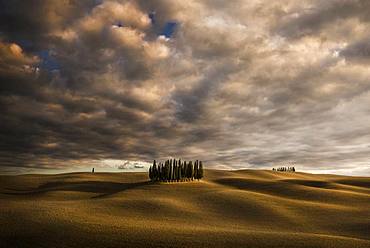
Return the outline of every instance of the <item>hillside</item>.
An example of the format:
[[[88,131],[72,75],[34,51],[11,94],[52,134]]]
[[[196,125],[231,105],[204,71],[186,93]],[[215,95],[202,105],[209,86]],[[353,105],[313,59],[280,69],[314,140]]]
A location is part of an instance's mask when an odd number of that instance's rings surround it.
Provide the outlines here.
[[[185,183],[148,183],[147,173],[78,173],[51,175],[0,176],[0,247],[336,247],[370,247],[370,178],[264,171],[260,170],[226,171],[206,170],[204,180]]]

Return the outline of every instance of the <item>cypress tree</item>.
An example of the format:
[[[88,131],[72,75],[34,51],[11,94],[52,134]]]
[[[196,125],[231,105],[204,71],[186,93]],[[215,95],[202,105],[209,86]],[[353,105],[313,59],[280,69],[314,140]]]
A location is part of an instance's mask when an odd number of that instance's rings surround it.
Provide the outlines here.
[[[168,163],[165,165],[164,164],[163,173],[163,181],[166,181],[166,172],[167,174],[166,170]]]
[[[175,167],[177,167],[178,166],[175,159],[174,158],[173,162],[172,166],[173,164],[172,179],[173,181],[176,180],[175,173],[174,169],[175,171]]]
[[[177,166],[182,166],[182,163],[180,158],[178,162],[177,160]]]
[[[163,181],[164,177],[164,163],[161,163],[160,172],[160,180]]]
[[[190,170],[191,172],[192,161],[189,161],[188,166],[186,169],[188,170],[184,172],[187,174],[186,177],[189,181],[190,178],[191,176],[190,172],[191,174]]]
[[[172,165],[169,164],[166,169],[166,181],[169,181],[170,177],[170,166]]]
[[[173,179],[175,182],[177,179],[178,170],[177,167],[179,166],[174,166]]]
[[[193,163],[191,160],[189,163],[188,174],[188,176],[189,180],[193,180]]]
[[[152,171],[152,176],[154,181],[157,180],[157,174],[158,176],[157,172],[157,169],[156,164],[154,159],[154,161]]]
[[[162,181],[163,179],[163,164],[162,162],[159,168],[159,180]]]
[[[177,181],[180,181],[182,177],[181,171],[181,167],[179,166],[177,169]]]
[[[177,166],[179,165],[175,165],[173,168],[173,178],[172,176],[173,181],[175,181],[177,177]]]
[[[199,164],[199,179],[202,179],[204,174],[203,172],[203,168],[202,161],[200,161]]]
[[[172,180],[175,181],[176,181],[177,175],[177,166],[174,166],[173,169],[173,173]]]
[[[168,181],[169,181],[169,172],[170,164],[167,164],[166,169],[166,176],[165,180]]]
[[[166,168],[168,164],[168,162],[165,166],[164,164],[163,173],[163,181],[166,181]]]
[[[166,181],[167,177],[167,168],[168,164],[167,162],[164,166],[163,171],[163,181]]]
[[[168,180],[171,181],[172,179],[172,175],[173,171],[172,173],[173,169],[172,171],[173,166],[172,168],[173,165],[171,164],[169,168],[169,175]]]
[[[183,171],[186,173],[183,173],[183,175],[185,179],[186,180],[187,180],[187,176],[186,172],[188,167],[188,164],[185,160],[183,163]]]
[[[174,158],[172,161],[171,170],[170,177],[172,181],[174,179],[173,172],[174,169],[176,165],[175,161],[176,162]]]
[[[172,180],[173,182],[176,178],[176,171],[175,173],[176,167],[178,165],[173,165],[172,172],[172,178],[171,176]]]
[[[198,175],[198,166],[199,164],[198,160],[197,160],[194,167],[194,178],[199,180]]]
[[[186,165],[184,169],[185,171],[185,180],[189,180],[189,170],[191,162],[190,160]]]
[[[162,163],[161,164],[160,179],[160,181],[163,181],[164,179],[164,170],[166,162]]]

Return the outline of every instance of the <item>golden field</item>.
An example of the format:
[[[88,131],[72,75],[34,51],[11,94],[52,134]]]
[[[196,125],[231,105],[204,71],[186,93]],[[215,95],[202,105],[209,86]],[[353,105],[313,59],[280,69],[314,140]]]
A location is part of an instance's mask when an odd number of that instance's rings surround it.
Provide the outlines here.
[[[370,178],[283,172],[256,170],[228,171],[206,170],[204,179],[200,181],[177,183],[149,183],[146,173],[77,173],[50,175],[34,175],[0,176],[0,247],[334,247],[370,247]]]

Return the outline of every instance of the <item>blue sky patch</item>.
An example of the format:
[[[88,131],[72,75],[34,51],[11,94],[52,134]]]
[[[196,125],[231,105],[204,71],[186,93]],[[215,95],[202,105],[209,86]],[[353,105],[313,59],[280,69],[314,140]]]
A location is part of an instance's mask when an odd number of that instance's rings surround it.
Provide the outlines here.
[[[38,56],[41,58],[40,67],[49,71],[58,70],[60,69],[60,66],[58,62],[54,57],[50,55],[50,51],[48,50],[43,50],[38,53]]]
[[[164,27],[161,33],[159,34],[165,36],[167,38],[171,38],[176,29],[177,25],[177,23],[175,22],[167,22]]]

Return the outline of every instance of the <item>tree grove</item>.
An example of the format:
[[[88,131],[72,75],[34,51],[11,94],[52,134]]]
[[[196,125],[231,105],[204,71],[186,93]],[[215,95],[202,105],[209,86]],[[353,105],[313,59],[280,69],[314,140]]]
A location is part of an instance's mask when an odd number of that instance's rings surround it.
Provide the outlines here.
[[[149,177],[151,181],[175,182],[184,181],[192,181],[195,179],[200,180],[204,174],[202,161],[190,161],[188,162],[174,159],[170,159],[162,163],[157,164],[156,160],[153,161],[153,165],[149,169]]]

